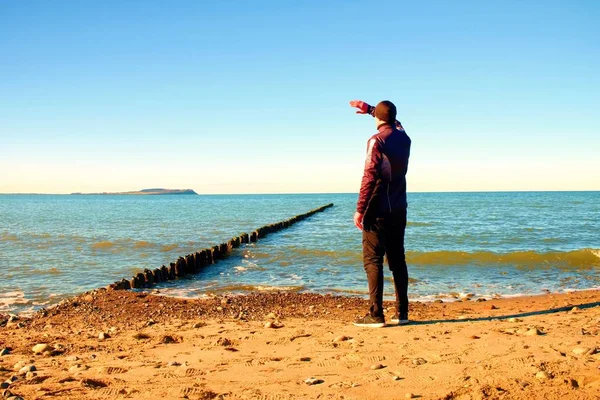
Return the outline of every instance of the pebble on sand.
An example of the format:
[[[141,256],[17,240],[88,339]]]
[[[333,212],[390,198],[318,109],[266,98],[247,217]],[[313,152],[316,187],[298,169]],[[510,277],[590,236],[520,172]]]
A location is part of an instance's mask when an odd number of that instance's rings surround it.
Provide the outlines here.
[[[543,335],[543,333],[539,330],[536,328],[532,328],[528,330],[524,333],[524,334],[528,336],[536,336]]]
[[[29,365],[23,367],[18,371],[19,375],[25,375],[29,372],[37,371],[35,365]]]
[[[86,365],[77,364],[72,366],[71,366],[68,371],[71,373],[75,373],[87,370],[90,368]]]
[[[551,376],[548,372],[544,371],[540,371],[536,373],[535,377],[538,379],[543,380],[550,379],[551,377]]]
[[[82,386],[86,387],[97,388],[101,388],[109,386],[105,383],[101,381],[93,379],[84,379],[80,382]]]
[[[383,366],[381,363],[377,363],[370,366],[371,371],[372,370],[378,370],[384,368],[384,364]]]
[[[98,335],[98,339],[101,340],[105,340],[111,337],[110,336],[108,333],[104,332],[100,332]]]
[[[322,379],[315,378],[313,377],[308,377],[304,382],[308,385],[313,385],[320,384],[324,382]]]
[[[0,350],[0,356],[2,356],[10,354],[10,350],[7,348],[2,348],[4,349]]]
[[[39,343],[41,344],[37,344],[32,348],[32,352],[35,354],[41,354],[46,352],[50,352],[54,350],[54,347],[51,346],[45,343]]]
[[[415,397],[413,393],[406,393],[405,396],[406,398],[411,399]]]
[[[336,343],[337,343],[349,340],[350,338],[344,335],[342,335],[333,339],[333,342]]]
[[[591,353],[591,349],[587,347],[577,347],[573,349],[572,352],[577,355],[582,355],[586,354]]]
[[[427,363],[428,362],[424,359],[422,358],[419,358],[412,360],[412,362],[415,365],[423,365]]]

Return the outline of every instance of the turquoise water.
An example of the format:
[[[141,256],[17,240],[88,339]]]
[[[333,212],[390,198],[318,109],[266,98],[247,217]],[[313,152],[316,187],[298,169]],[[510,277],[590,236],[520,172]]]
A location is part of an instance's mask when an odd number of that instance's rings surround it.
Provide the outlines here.
[[[191,277],[157,286],[162,294],[193,297],[222,292],[241,293],[260,290],[293,290],[360,295],[366,295],[366,282],[361,261],[361,234],[351,223],[357,194],[297,195],[150,196],[0,195],[0,312],[24,312],[56,303],[66,296],[102,286],[146,268],[152,269],[176,260],[178,256],[200,250],[266,224],[283,220],[330,202],[335,206],[257,242],[234,250],[231,256]],[[507,296],[600,287],[600,192],[509,192],[503,193],[410,193],[406,246],[411,282],[408,293],[413,300],[452,298],[469,293],[482,297]],[[391,287],[388,283],[385,295],[392,296]]]

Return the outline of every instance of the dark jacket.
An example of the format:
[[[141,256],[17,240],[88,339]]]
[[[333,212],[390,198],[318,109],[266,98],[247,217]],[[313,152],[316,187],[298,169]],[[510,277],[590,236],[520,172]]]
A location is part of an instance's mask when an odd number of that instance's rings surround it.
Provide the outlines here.
[[[378,129],[378,133],[372,136],[367,143],[367,154],[357,207],[357,211],[365,216],[363,222],[365,229],[377,218],[398,211],[403,211],[407,208],[406,185],[406,177],[410,152],[411,140],[399,123],[399,128],[383,123]]]

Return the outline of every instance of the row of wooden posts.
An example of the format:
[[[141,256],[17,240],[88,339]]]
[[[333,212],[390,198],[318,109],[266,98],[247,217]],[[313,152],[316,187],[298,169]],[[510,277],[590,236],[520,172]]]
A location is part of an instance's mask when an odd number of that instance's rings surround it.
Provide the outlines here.
[[[199,272],[206,266],[216,263],[220,259],[224,258],[235,248],[239,247],[243,244],[254,242],[268,234],[273,233],[288,227],[314,214],[333,206],[333,203],[331,203],[312,210],[306,213],[295,216],[287,220],[267,225],[259,228],[249,234],[245,233],[233,238],[228,241],[179,258],[176,262],[171,262],[168,267],[164,265],[153,270],[147,269],[134,275],[130,280],[124,279],[109,285],[109,289],[120,290],[149,287],[158,283],[177,279],[185,275]]]

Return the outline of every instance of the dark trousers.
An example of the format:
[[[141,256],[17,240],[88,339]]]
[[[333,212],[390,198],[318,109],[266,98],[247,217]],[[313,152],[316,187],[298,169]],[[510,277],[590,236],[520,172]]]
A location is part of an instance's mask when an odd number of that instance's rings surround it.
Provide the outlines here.
[[[408,317],[408,273],[405,258],[404,240],[407,217],[406,210],[401,210],[376,219],[363,233],[363,261],[368,281],[370,304],[370,312],[372,316],[383,316],[383,288],[384,284],[383,271],[383,262],[384,254],[387,258],[388,266],[392,273],[396,297],[396,310],[401,317]]]

